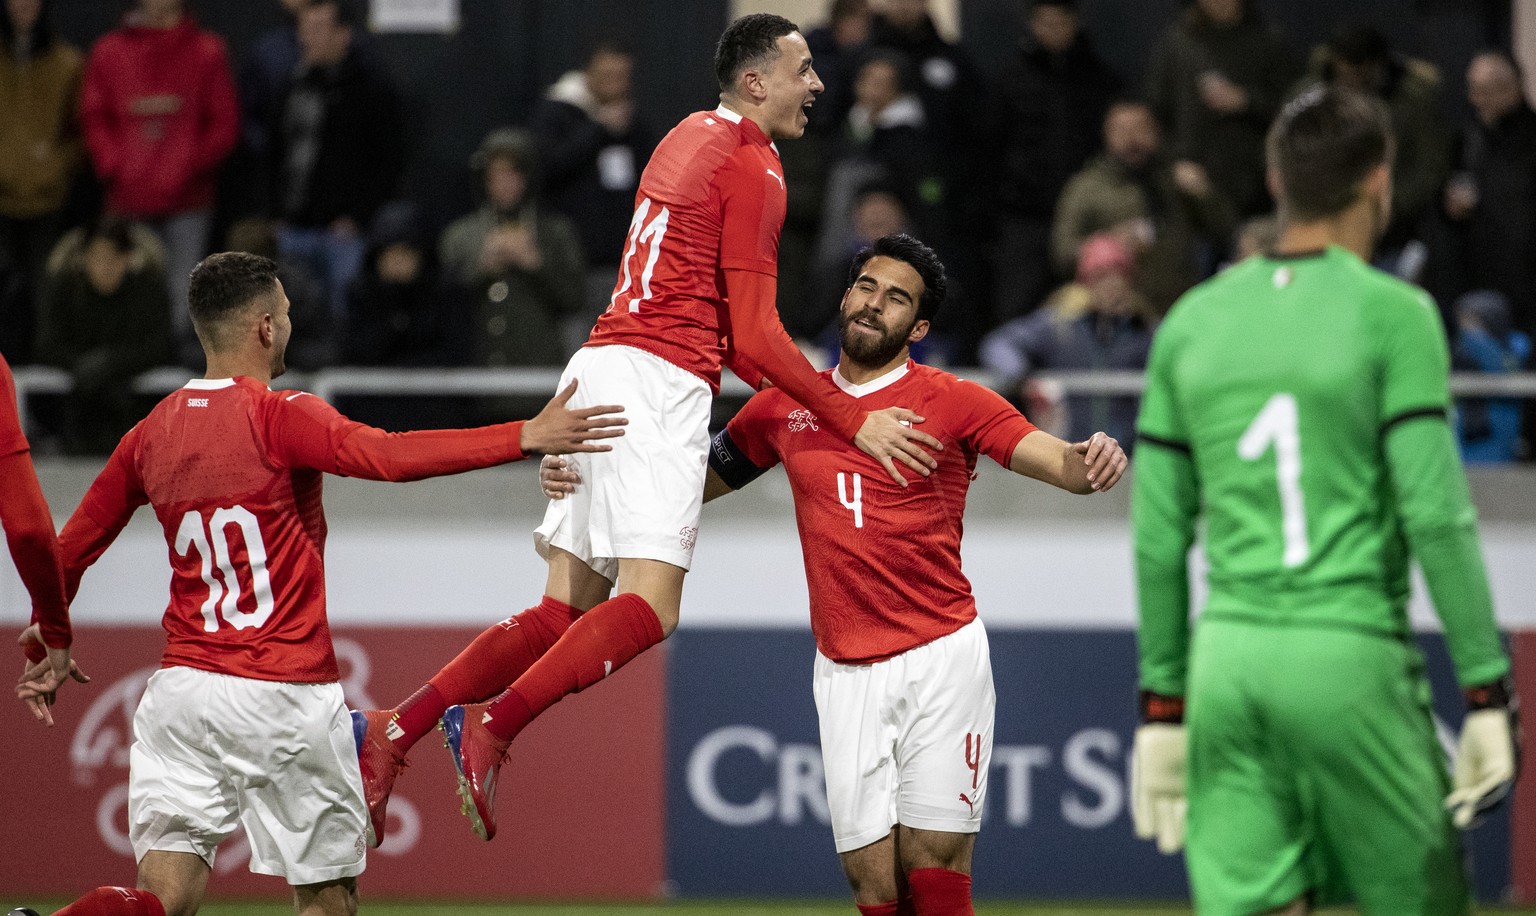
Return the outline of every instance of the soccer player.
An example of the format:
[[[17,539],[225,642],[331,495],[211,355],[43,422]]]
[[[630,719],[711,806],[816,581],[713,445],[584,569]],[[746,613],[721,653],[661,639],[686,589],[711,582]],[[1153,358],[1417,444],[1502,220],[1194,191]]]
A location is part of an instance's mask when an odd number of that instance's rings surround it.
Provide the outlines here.
[[[282,373],[290,330],[289,305],[271,260],[239,252],[205,258],[192,273],[189,297],[192,320],[207,357],[207,374],[166,397],[123,438],[60,535],[66,594],[72,598],[86,569],[107,549],[140,505],[151,504],[166,536],[173,572],[164,625],[169,637],[160,670],[151,677],[135,716],[129,787],[129,834],[138,862],[138,888],[99,888],[59,912],[71,916],[192,914],[199,907],[219,844],[242,824],[251,842],[251,871],[288,879],[300,914],[343,914],[357,911],[355,876],[363,870],[367,822],[350,716],[345,708],[325,613],[323,473],[379,480],[413,480],[512,462],[532,452],[594,452],[609,446],[584,441],[622,435],[612,406],[568,410],[569,386],[532,420],[478,428],[390,434],[349,420],[311,394],[270,391],[269,381]],[[41,686],[21,695],[42,703]]]
[[[923,419],[904,407],[872,412],[812,369],[784,332],[775,310],[776,257],[787,196],[774,140],[800,137],[807,122],[805,110],[823,89],[799,29],[783,17],[758,13],[735,20],[722,35],[714,58],[721,105],[689,116],[663,139],[644,170],[611,304],[564,372],[584,383],[573,404],[618,397],[626,404],[629,427],[610,455],[574,458],[587,485],[578,498],[552,503],[534,538],[549,567],[543,600],[526,611],[490,628],[419,691],[393,710],[364,713],[365,739],[359,752],[375,839],[383,837],[386,799],[408,749],[436,725],[451,704],[506,693],[466,724],[453,717],[445,725],[467,813],[480,837],[494,836],[494,782],[510,741],[536,716],[566,695],[590,686],[666,637],[676,627],[684,580],[696,541],[709,438],[710,401],[725,361],[750,382],[766,378],[818,415],[821,425],[872,456],[900,486],[908,483],[901,469],[928,475],[939,441],[912,427]]]
[[[1133,755],[1133,814],[1137,832],[1171,854],[1184,840],[1187,777],[1188,868],[1196,910],[1202,914],[1298,913],[1351,896],[1365,914],[1462,914],[1470,907],[1459,833],[1507,792],[1516,774],[1509,661],[1500,643],[1466,483],[1448,421],[1448,352],[1436,307],[1422,291],[1368,266],[1373,245],[1389,218],[1393,140],[1381,106],[1349,90],[1317,89],[1296,98],[1278,117],[1268,137],[1269,185],[1280,203],[1281,235],[1273,253],[1249,258],[1191,291],[1174,307],[1154,339],[1141,413],[1132,506],[1140,603],[1139,651],[1142,717]],[[1422,567],[1468,706],[1452,786],[1447,779],[1428,704],[1428,688],[1407,617],[1410,557]],[[1202,513],[1210,595],[1191,637],[1187,558]]]
[[[30,662],[48,661],[38,675],[45,699],[31,707],[35,717],[52,727],[53,723],[47,698],[73,671],[77,680],[89,681],[70,661],[71,630],[64,593],[64,581],[52,517],[30,459],[30,449],[19,420],[14,380],[8,363],[0,355],[0,516],[11,557],[32,601],[32,625],[23,631],[20,641]]]
[[[809,588],[811,623],[818,647],[813,677],[834,842],[860,910],[866,916],[971,914],[971,859],[987,786],[995,702],[986,635],[961,566],[960,541],[965,498],[979,455],[985,454],[1013,471],[1083,495],[1115,486],[1127,463],[1120,445],[1102,432],[1073,445],[1039,430],[995,392],[909,360],[908,347],[924,337],[945,295],[944,268],[932,251],[906,235],[882,237],[854,258],[840,312],[841,352],[838,366],[824,374],[868,409],[906,403],[927,417],[923,425],[946,445],[932,476],[904,490],[882,474],[879,465],[820,424],[819,418],[777,387],[755,395],[712,443],[705,501],[742,487],[782,461],[792,487]],[[541,475],[552,498],[579,491],[578,476],[550,457]]]

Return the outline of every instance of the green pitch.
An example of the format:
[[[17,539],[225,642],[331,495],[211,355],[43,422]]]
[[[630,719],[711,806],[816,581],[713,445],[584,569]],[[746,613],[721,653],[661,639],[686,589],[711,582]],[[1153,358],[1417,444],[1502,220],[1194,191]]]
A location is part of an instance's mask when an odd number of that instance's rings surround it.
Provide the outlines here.
[[[856,912],[850,903],[838,901],[786,902],[696,901],[659,904],[469,904],[374,902],[364,896],[360,910],[368,916],[685,916],[851,916]],[[1184,907],[1155,904],[1088,905],[1082,904],[1001,903],[983,900],[976,903],[977,916],[1165,916],[1187,916],[1191,912]],[[268,902],[205,904],[199,916],[270,916],[281,911]],[[1524,916],[1536,916],[1536,909],[1485,908],[1480,912]],[[64,905],[67,901],[29,904],[44,914]],[[1352,910],[1323,910],[1317,916],[1343,916]]]

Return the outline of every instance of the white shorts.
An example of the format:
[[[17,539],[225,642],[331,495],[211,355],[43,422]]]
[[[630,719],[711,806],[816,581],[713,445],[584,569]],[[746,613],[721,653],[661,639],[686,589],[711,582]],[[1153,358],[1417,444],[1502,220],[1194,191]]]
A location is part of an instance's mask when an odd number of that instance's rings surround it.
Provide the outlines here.
[[[572,553],[605,578],[616,581],[619,558],[653,559],[689,570],[697,535],[708,454],[711,392],[704,380],[653,354],[629,346],[582,347],[569,361],[560,383],[562,390],[572,377],[581,382],[568,406],[573,409],[604,404],[622,404],[628,423],[623,437],[607,440],[613,451],[563,456],[580,472],[582,482],[573,494],[550,502],[543,522],[535,532],[535,547],[543,557],[551,546]]]
[[[264,681],[172,666],[151,676],[134,718],[134,741],[130,751],[129,833],[137,861],[151,850],[194,853],[213,867],[216,849],[240,825],[245,827],[251,847],[250,872],[284,877],[291,885],[314,884],[357,875],[365,869],[367,816],[350,717],[339,684],[301,684]]]
[[[970,834],[979,831],[992,747],[996,703],[987,636],[979,618],[952,633],[887,660],[867,665],[840,665],[817,652],[813,677],[829,806],[836,850],[840,854],[861,848],[886,837],[897,823],[916,829]]]

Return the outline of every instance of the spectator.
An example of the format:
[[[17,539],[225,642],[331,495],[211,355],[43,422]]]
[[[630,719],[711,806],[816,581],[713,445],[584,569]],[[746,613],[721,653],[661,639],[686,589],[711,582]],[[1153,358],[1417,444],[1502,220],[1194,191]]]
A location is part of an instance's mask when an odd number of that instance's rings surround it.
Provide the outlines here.
[[[1092,234],[1113,230],[1138,253],[1138,274],[1142,291],[1159,314],[1207,272],[1201,266],[1214,263],[1213,250],[1228,237],[1235,221],[1229,204],[1198,165],[1185,159],[1171,164],[1162,156],[1159,129],[1150,107],[1141,101],[1121,100],[1112,105],[1105,116],[1103,132],[1105,151],[1069,181],[1058,204],[1052,231],[1052,260],[1059,274],[1074,275],[1079,246]]]
[[[404,165],[403,122],[396,90],[383,72],[354,49],[355,13],[347,0],[309,0],[298,12],[299,63],[289,80],[273,138],[274,209],[281,222],[277,237],[283,256],[304,261],[324,282],[333,319],[344,326],[345,290],[359,269],[366,245],[362,234],[380,207],[393,196]]]
[[[862,185],[854,195],[848,214],[839,216],[836,223],[847,228],[841,238],[827,238],[827,249],[817,267],[813,293],[779,310],[786,329],[797,340],[825,338],[818,341],[828,355],[836,351],[839,343],[833,320],[836,316],[842,293],[848,286],[847,267],[853,257],[876,240],[887,235],[912,234],[912,223],[902,194],[893,183],[876,180]]]
[[[1423,266],[1424,248],[1421,237],[1424,219],[1438,199],[1448,173],[1449,140],[1441,125],[1440,101],[1441,81],[1438,70],[1427,61],[1403,58],[1393,52],[1383,34],[1370,26],[1350,26],[1342,28],[1314,52],[1308,71],[1308,85],[1320,82],[1351,88],[1379,98],[1389,109],[1395,139],[1391,220],[1377,248],[1374,264],[1413,282]]]
[[[598,314],[608,307],[623,253],[641,169],[656,144],[655,133],[636,117],[632,92],[633,56],[615,43],[597,45],[583,70],[571,70],[557,81],[536,108],[528,124],[537,142],[545,203],[574,222],[587,258],[585,314],[575,314],[566,326],[565,349],[580,347]]]
[[[1523,371],[1530,365],[1532,338],[1514,327],[1508,299],[1501,293],[1489,289],[1464,294],[1455,304],[1456,330],[1452,355],[1452,369],[1466,372],[1505,373]],[[1463,459],[1470,462],[1507,462],[1522,458],[1525,448],[1522,438],[1522,408],[1519,398],[1462,398],[1457,401],[1457,431]]]
[[[78,98],[82,56],[78,49],[54,35],[44,15],[43,0],[8,0],[0,17],[0,121],[6,126],[0,132],[0,351],[13,363],[29,362],[38,290],[48,255],[60,235],[62,214],[82,155],[75,114]]]
[[[199,28],[185,11],[183,0],[139,0],[119,28],[102,37],[90,51],[83,78],[81,118],[91,160],[106,189],[106,208],[143,222],[156,231],[165,245],[173,330],[179,357],[185,365],[196,365],[201,357],[185,306],[190,273],[207,249],[218,167],[235,146],[238,134],[238,109],[223,39]]]
[[[470,161],[484,193],[481,208],[453,222],[444,233],[439,248],[444,272],[468,295],[476,363],[489,366],[560,365],[568,355],[562,339],[561,322],[582,313],[583,259],[576,227],[562,215],[541,209],[532,192],[534,165],[532,139],[522,130],[502,127],[489,133]]]
[[[853,102],[853,86],[859,63],[871,40],[873,16],[868,0],[831,0],[828,24],[808,31],[805,37],[814,59],[816,71],[826,88],[807,114],[809,119],[807,130],[815,134],[837,134]]]
[[[1100,233],[1084,241],[1078,261],[1076,280],[1057,290],[1040,310],[1003,324],[981,340],[980,353],[983,366],[999,377],[999,391],[1023,404],[1033,400],[1028,376],[1037,370],[1145,369],[1155,321],[1145,299],[1136,291],[1134,257],[1128,245],[1113,233]],[[1117,397],[1074,395],[1066,399],[1068,439],[1081,429],[1100,430],[1127,444],[1134,442],[1135,420],[1140,401],[1134,396]]]
[[[1253,0],[1200,0],[1190,5],[1160,39],[1149,66],[1146,94],[1168,134],[1170,153],[1175,159],[1188,159],[1202,166],[1217,189],[1230,201],[1241,215],[1257,215],[1272,207],[1264,183],[1264,136],[1297,72],[1287,44],[1264,22]]]
[[[454,349],[467,336],[456,327],[462,316],[440,284],[436,256],[415,205],[399,200],[381,208],[370,230],[364,266],[349,288],[348,314],[350,323],[346,337],[345,362],[351,366],[446,366],[460,363],[463,356]]]
[[[298,64],[300,53],[297,32],[297,15],[308,0],[277,0],[283,11],[284,22],[256,37],[239,74],[237,89],[241,116],[240,140],[235,162],[226,172],[226,180],[220,186],[221,202],[233,213],[243,216],[259,211],[271,194],[266,164],[271,161],[274,131],[290,78]]]
[[[920,98],[911,90],[910,63],[900,54],[886,50],[872,50],[860,65],[854,86],[854,104],[847,116],[828,171],[816,261],[823,266],[847,263],[854,198],[859,188],[876,181],[888,184],[902,200],[916,205],[915,222],[926,229],[941,221],[940,213],[931,204],[940,196],[930,139],[932,135]]]
[[[1087,35],[1081,31],[1074,0],[1036,0],[1030,8],[1026,36],[1002,77],[1002,167],[997,204],[1000,211],[994,272],[997,287],[995,319],[1004,321],[1031,309],[1044,295],[1050,283],[1049,258],[1050,227],[1057,201],[1066,183],[1097,150],[1097,139],[1104,114],[1119,89],[1120,80],[1098,56]]]
[[[73,454],[106,454],[143,413],[135,402],[132,379],[141,372],[165,362],[171,353],[170,307],[165,276],[166,253],[155,233],[122,217],[108,215],[63,236],[48,261],[48,278],[41,306],[36,354],[40,362],[60,367],[70,374],[73,387],[64,402],[63,438],[65,450]]]
[[[284,361],[292,368],[302,371],[315,371],[335,364],[340,350],[336,327],[329,309],[326,290],[319,278],[302,262],[280,256],[276,223],[268,218],[251,217],[234,222],[226,234],[225,250],[263,256],[277,263],[277,276],[290,303],[291,334]]]
[[[925,241],[941,255],[949,268],[953,301],[947,319],[940,318],[948,337],[964,340],[966,349],[973,347],[984,319],[970,304],[985,300],[987,283],[986,255],[995,218],[990,167],[995,146],[990,92],[965,49],[942,38],[930,15],[928,0],[883,0],[871,28],[871,46],[899,52],[911,63],[912,85],[924,112],[935,173],[921,184],[922,195],[909,203]]]
[[[1456,289],[1493,289],[1507,297],[1516,328],[1536,337],[1536,113],[1524,97],[1519,70],[1507,54],[1490,51],[1474,56],[1467,71],[1468,95],[1476,117],[1463,131],[1457,148],[1456,169],[1444,192],[1444,209],[1450,220],[1465,275]]]

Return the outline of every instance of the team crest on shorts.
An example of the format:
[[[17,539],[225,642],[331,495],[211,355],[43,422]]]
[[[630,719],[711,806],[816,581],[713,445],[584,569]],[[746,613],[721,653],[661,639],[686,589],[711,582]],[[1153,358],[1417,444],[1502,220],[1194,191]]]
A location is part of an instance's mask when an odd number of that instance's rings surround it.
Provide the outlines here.
[[[695,525],[689,527],[685,527],[680,530],[680,544],[685,550],[692,551],[695,545],[698,529]]]
[[[808,428],[814,431],[819,431],[816,416],[807,409],[801,408],[788,414],[788,429],[793,432],[803,431]]]

